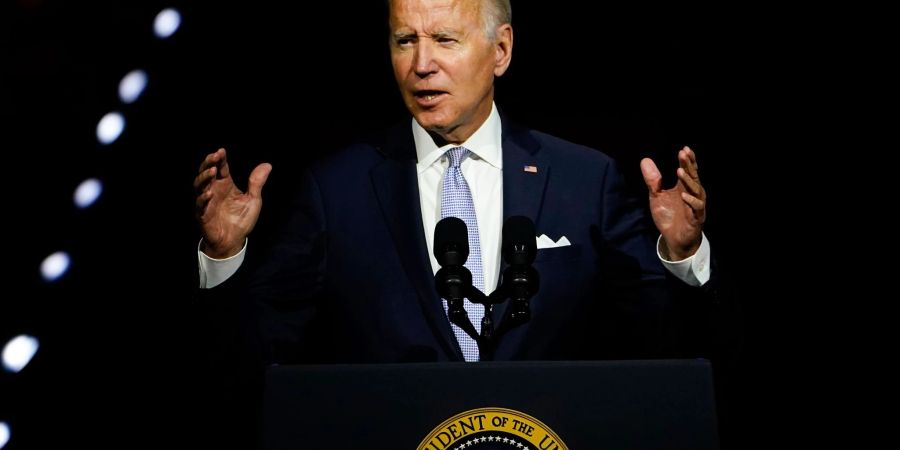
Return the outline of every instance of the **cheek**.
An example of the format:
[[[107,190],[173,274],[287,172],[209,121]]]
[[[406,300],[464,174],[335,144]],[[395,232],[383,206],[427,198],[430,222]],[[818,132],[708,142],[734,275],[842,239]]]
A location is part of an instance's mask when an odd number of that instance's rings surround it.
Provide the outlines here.
[[[482,90],[485,85],[493,82],[493,67],[491,58],[483,56],[479,58],[471,58],[464,64],[458,65],[462,70],[458,73],[463,79],[470,80],[469,83],[475,90]]]
[[[490,80],[490,82],[494,82],[493,81],[495,66],[495,60],[492,55],[488,55],[490,56],[486,56],[479,66],[477,66],[481,68],[481,79],[486,80]]]
[[[392,65],[395,78],[397,81],[399,83],[403,81],[408,73],[410,67],[408,61],[409,58],[402,56],[392,56]]]

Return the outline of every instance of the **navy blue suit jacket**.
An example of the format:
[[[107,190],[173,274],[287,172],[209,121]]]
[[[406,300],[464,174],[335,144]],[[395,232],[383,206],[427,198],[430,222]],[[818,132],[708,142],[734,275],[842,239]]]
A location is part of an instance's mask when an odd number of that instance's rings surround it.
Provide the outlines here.
[[[378,142],[354,145],[308,168],[288,212],[290,217],[271,251],[261,257],[251,241],[245,266],[223,285],[203,292],[201,306],[220,311],[212,316],[218,329],[241,329],[244,335],[226,338],[252,341],[252,353],[269,362],[382,362],[463,360],[436,290],[422,223],[416,171],[416,155],[409,121],[387,132]],[[655,248],[658,233],[646,213],[646,198],[627,199],[622,179],[613,161],[601,152],[514,125],[503,118],[503,218],[521,214],[534,220],[537,233],[556,239],[566,235],[572,246],[539,250],[534,264],[542,279],[539,293],[531,300],[532,320],[503,337],[497,347],[496,360],[585,359],[611,359],[702,356],[717,300],[712,282],[703,288],[690,288],[669,275],[659,262]],[[495,309],[494,318],[502,321],[506,304]],[[537,166],[537,174],[523,171],[525,165]]]

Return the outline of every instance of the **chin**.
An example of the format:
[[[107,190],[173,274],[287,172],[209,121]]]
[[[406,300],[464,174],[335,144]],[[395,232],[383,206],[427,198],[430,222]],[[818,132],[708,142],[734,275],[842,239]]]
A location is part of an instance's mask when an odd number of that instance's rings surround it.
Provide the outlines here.
[[[446,117],[439,113],[435,112],[424,112],[420,111],[415,117],[419,124],[428,131],[433,131],[437,132],[448,129],[450,121]]]

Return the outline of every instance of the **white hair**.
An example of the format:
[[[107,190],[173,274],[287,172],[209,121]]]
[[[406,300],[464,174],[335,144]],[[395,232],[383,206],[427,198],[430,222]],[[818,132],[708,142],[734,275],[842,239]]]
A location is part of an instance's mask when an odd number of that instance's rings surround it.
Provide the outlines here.
[[[497,36],[496,32],[498,27],[502,25],[511,23],[512,17],[512,10],[510,0],[482,0],[483,3],[480,11],[482,15],[482,24],[484,35],[490,39],[496,40]],[[392,0],[387,0],[389,10],[390,9]]]
[[[496,31],[499,26],[511,23],[512,15],[510,0],[492,0],[485,2],[487,3],[482,11],[482,24],[484,28],[484,34],[489,38],[495,40],[497,39]]]

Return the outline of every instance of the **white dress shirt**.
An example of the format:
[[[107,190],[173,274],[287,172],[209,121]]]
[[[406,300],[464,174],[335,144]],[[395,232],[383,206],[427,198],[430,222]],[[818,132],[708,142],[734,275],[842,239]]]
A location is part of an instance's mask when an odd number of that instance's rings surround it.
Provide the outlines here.
[[[460,168],[472,194],[480,240],[484,285],[487,295],[494,291],[499,277],[503,212],[502,157],[501,147],[502,137],[501,119],[494,105],[492,111],[482,126],[466,141],[460,145],[452,144],[437,147],[430,135],[413,119],[412,126],[417,156],[417,172],[423,223],[428,248],[433,249],[434,230],[441,217],[441,193],[443,176],[449,165],[449,158],[444,154],[448,150],[461,145],[472,153],[462,161]],[[441,268],[431,250],[429,254],[434,274]]]
[[[460,167],[472,193],[481,245],[482,264],[486,295],[494,290],[499,279],[503,206],[502,165],[502,132],[501,119],[494,104],[492,110],[484,124],[466,141],[460,145],[471,151],[470,156],[463,161]],[[433,238],[435,226],[440,219],[442,177],[450,162],[444,154],[447,150],[459,145],[451,144],[438,147],[427,132],[413,118],[412,127],[418,161],[416,166],[423,226],[429,250],[433,248]],[[660,252],[661,238],[658,242],[658,255],[664,266],[674,275],[691,286],[700,286],[710,278],[709,258],[710,248],[705,235],[696,254],[684,260],[674,262],[665,260]],[[198,250],[201,288],[211,288],[225,281],[237,271],[243,261],[247,242],[238,254],[227,259],[219,260],[210,258]],[[441,268],[432,252],[428,251],[434,274]]]

